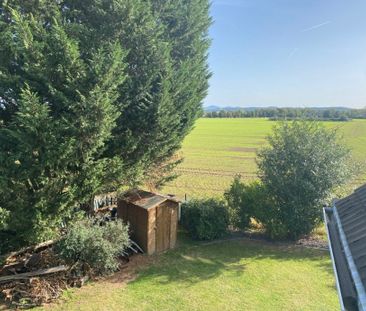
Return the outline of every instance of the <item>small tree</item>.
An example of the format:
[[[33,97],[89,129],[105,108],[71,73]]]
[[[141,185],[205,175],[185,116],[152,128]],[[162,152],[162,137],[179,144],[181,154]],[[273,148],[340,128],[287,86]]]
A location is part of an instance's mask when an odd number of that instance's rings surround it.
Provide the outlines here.
[[[317,122],[311,121],[294,121],[292,122],[284,122],[274,127],[273,133],[267,138],[269,146],[262,149],[258,155],[258,162],[260,178],[267,191],[273,203],[269,212],[271,220],[268,224],[267,229],[272,237],[279,237],[296,239],[302,235],[310,233],[321,220],[321,207],[326,201],[335,187],[344,183],[350,173],[347,164],[351,152],[339,141],[337,129],[329,129]]]

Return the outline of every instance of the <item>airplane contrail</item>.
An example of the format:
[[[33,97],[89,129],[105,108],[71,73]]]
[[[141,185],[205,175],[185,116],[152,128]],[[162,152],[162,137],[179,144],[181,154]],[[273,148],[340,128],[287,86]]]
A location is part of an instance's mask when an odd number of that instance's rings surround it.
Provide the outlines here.
[[[290,59],[298,52],[299,48],[294,48],[289,54],[287,58],[289,60]]]
[[[324,26],[331,23],[331,21],[327,21],[316,25],[314,25],[308,28],[302,30],[302,32],[306,32],[311,31]]]

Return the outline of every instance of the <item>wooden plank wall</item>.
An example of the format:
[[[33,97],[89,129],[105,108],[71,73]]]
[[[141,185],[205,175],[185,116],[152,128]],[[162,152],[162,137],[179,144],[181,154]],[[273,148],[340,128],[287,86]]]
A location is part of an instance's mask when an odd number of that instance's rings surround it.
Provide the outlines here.
[[[170,248],[174,248],[176,244],[177,236],[178,217],[178,213],[179,205],[180,204],[173,202],[170,203],[171,207],[170,208],[171,216],[170,229],[171,227],[170,234]]]
[[[160,252],[174,247],[176,243],[177,232],[178,210],[178,204],[174,202],[168,201],[157,207],[156,214],[156,251]]]
[[[146,253],[151,254],[164,251],[175,247],[177,236],[178,210],[179,203],[168,201],[148,210],[145,209],[122,200],[118,200],[117,216],[130,224],[131,238],[139,244]]]
[[[147,252],[148,254],[152,254],[156,252],[156,208],[153,208],[148,211],[148,217],[147,240]]]

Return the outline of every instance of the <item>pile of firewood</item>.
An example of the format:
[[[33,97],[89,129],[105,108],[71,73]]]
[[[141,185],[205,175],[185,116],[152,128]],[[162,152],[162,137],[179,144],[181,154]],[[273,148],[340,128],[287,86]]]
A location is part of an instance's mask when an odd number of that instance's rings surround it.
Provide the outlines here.
[[[47,241],[47,242],[12,253],[5,259],[5,263],[0,269],[0,293],[6,302],[15,306],[27,308],[50,302],[59,297],[63,290],[68,287],[81,286],[89,277],[91,270],[77,263],[71,267],[67,266],[53,251],[54,241]]]
[[[72,266],[68,266],[54,251],[53,247],[56,241],[51,240],[34,246],[28,247],[8,255],[2,267],[0,265],[0,298],[2,298],[8,303],[19,308],[29,308],[51,302],[59,297],[66,288],[70,287],[79,287],[83,286],[85,282],[94,277],[92,269],[87,264],[76,262]],[[143,253],[142,249],[133,241],[131,240],[128,248],[121,253],[120,260],[120,265],[126,264],[129,260],[129,256],[139,253]]]

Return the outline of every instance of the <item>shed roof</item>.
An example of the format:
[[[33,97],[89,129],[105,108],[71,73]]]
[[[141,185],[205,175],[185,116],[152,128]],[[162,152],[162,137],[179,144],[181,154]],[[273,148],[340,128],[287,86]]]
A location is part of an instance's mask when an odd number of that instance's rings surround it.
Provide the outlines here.
[[[174,197],[172,196],[166,196],[142,190],[138,190],[136,189],[134,190],[130,190],[123,194],[123,199],[128,202],[145,209],[150,209],[159,205],[166,201],[170,201],[178,203],[180,202]]]
[[[334,203],[334,208],[326,211],[326,219],[329,236],[330,246],[334,254],[335,268],[339,281],[342,295],[341,299],[353,297],[358,301],[358,305],[359,310],[366,310],[365,300],[361,303],[360,291],[364,296],[366,285],[366,184],[356,190],[350,195]]]

